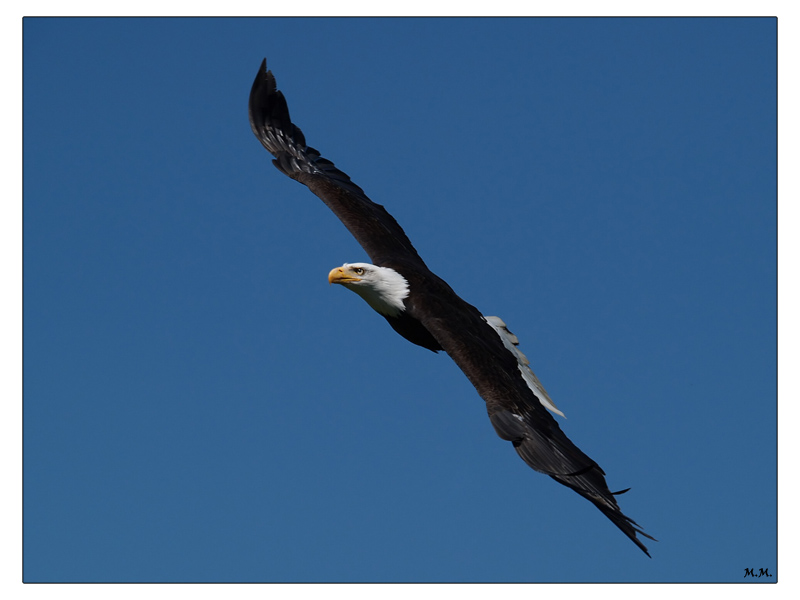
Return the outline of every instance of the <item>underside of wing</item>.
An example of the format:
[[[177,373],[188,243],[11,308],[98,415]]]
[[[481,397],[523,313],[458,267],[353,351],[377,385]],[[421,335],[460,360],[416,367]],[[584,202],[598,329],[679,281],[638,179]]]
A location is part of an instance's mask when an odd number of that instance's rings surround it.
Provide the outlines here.
[[[604,472],[597,463],[580,450],[563,432],[553,418],[543,413],[551,422],[549,427],[542,426],[541,415],[534,416],[524,410],[503,408],[489,416],[497,433],[504,439],[511,441],[517,453],[532,468],[548,475],[558,482],[568,487],[591,502],[643,551],[650,556],[646,547],[636,535],[639,534],[650,539],[655,539],[642,530],[635,521],[624,514],[619,507],[614,496],[625,492],[611,492],[606,482]]]
[[[606,482],[604,473],[598,464],[583,452],[568,438],[531,389],[520,372],[517,357],[505,347],[502,339],[476,309],[461,299],[447,287],[441,287],[435,295],[437,300],[426,303],[426,298],[416,299],[415,314],[431,332],[437,341],[467,376],[485,401],[491,422],[496,432],[502,439],[510,441],[519,455],[531,468],[547,475],[576,492],[591,502],[649,556],[646,548],[636,534],[653,539],[641,530],[634,521],[622,513]]]
[[[359,186],[354,183],[330,161],[322,157],[317,150],[306,145],[305,138],[300,128],[291,122],[288,107],[282,92],[277,89],[274,75],[267,69],[265,59],[261,65],[250,92],[249,103],[249,117],[252,130],[261,143],[275,158],[273,162],[280,171],[307,186],[334,212],[369,255],[374,264],[381,265],[390,259],[424,266],[423,262],[399,224],[382,206],[371,201]]]

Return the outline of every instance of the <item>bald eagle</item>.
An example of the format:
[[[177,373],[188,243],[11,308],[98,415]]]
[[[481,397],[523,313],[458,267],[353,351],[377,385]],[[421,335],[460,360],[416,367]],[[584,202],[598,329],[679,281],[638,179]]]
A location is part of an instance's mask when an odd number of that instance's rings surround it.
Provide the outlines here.
[[[396,220],[380,205],[371,201],[360,187],[315,149],[307,145],[303,133],[291,121],[286,101],[264,59],[260,67],[249,95],[249,118],[253,134],[274,157],[273,162],[279,171],[305,185],[331,209],[365,250],[373,263],[346,263],[329,271],[329,282],[341,285],[361,296],[372,308],[386,319],[394,330],[409,341],[434,352],[444,351],[455,361],[485,401],[490,421],[499,437],[512,443],[519,456],[533,469],[547,475],[589,500],[644,552],[651,556],[637,534],[656,541],[620,510],[615,496],[629,490],[610,492],[601,467],[571,442],[547,410],[563,415],[556,407],[531,369],[528,360],[518,347],[519,341],[499,317],[487,317],[456,294],[449,285],[428,268]]]

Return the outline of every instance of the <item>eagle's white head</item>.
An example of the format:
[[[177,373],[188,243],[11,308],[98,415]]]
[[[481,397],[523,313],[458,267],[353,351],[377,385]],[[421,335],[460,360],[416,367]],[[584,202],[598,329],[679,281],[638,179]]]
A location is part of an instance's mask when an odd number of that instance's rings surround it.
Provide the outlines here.
[[[407,280],[393,269],[365,263],[347,263],[330,271],[328,277],[329,283],[342,285],[361,296],[374,310],[383,315],[391,317],[399,315],[405,308],[403,301],[409,294],[409,288]]]

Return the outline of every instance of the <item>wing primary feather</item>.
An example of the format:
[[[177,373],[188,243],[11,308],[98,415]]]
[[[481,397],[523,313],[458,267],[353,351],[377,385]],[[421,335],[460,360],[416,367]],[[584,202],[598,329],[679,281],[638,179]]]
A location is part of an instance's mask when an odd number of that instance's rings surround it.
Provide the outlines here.
[[[627,492],[630,488],[617,492],[610,492],[602,468],[569,440],[552,417],[540,408],[543,417],[552,422],[550,427],[544,427],[541,422],[534,425],[536,421],[530,413],[521,412],[520,418],[506,410],[497,412],[489,417],[499,435],[504,439],[510,438],[517,453],[531,468],[548,475],[557,482],[571,489],[592,503],[650,558],[649,550],[637,537],[637,533],[656,542],[653,537],[645,533],[634,520],[622,513],[614,496]]]
[[[274,76],[267,68],[265,59],[261,64],[250,93],[248,107],[249,119],[252,131],[260,142],[276,159],[272,162],[281,172],[307,186],[334,212],[365,250],[375,264],[380,266],[393,262],[409,263],[422,268],[427,268],[403,230],[393,217],[380,205],[370,200],[359,186],[352,182],[349,176],[337,168],[332,161],[322,157],[319,151],[307,145],[304,134],[291,120],[286,100],[282,92],[278,90]]]

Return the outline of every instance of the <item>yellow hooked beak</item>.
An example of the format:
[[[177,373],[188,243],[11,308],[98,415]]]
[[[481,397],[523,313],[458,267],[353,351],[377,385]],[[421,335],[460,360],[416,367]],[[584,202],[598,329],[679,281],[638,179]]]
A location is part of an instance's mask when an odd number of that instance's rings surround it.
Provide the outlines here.
[[[330,271],[328,278],[329,284],[344,284],[361,281],[361,279],[349,273],[342,267],[337,267]]]

